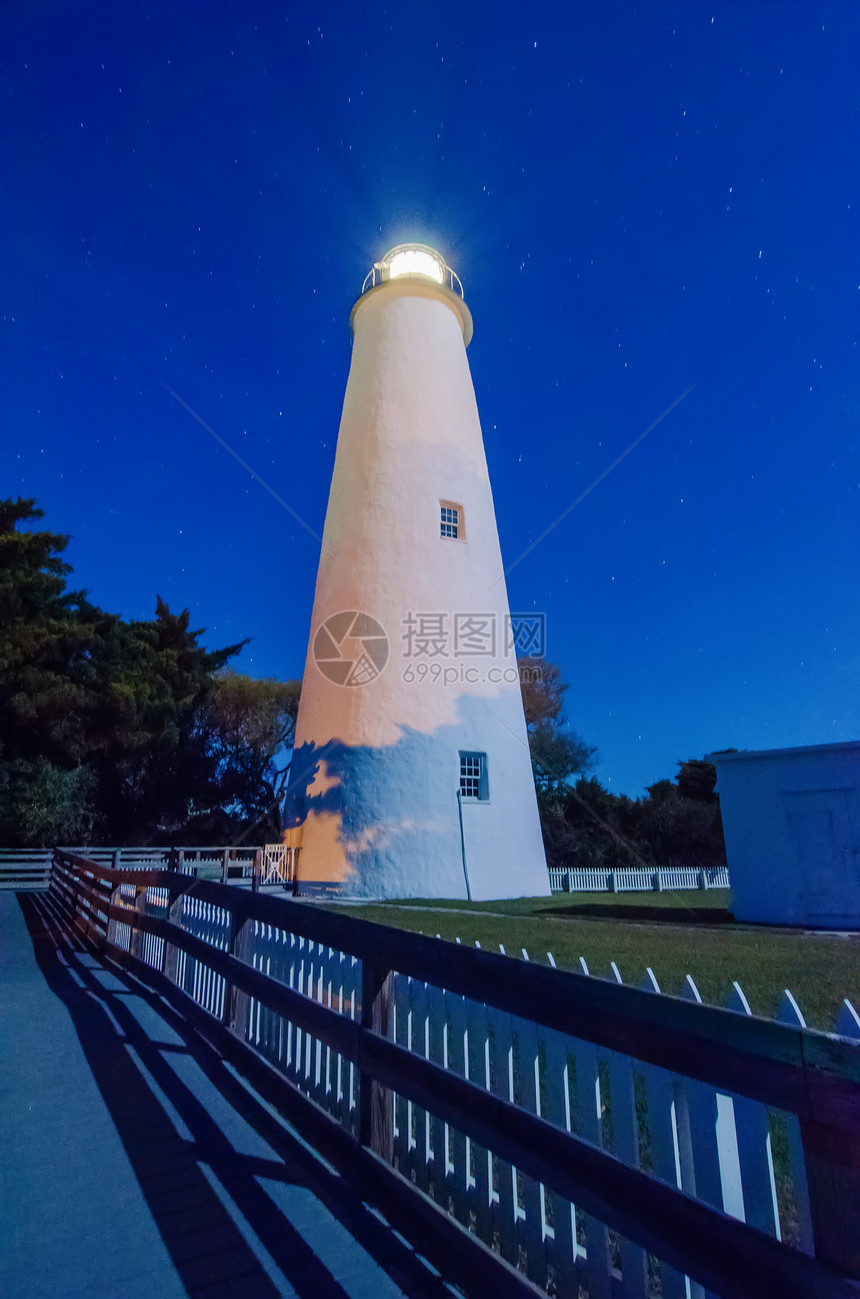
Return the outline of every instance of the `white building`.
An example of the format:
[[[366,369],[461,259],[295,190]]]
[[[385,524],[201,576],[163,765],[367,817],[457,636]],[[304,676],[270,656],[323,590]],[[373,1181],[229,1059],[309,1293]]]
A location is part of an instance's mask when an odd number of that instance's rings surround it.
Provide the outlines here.
[[[773,750],[709,755],[715,765],[732,889],[732,908],[737,920],[838,929],[860,929],[860,741]]]
[[[394,249],[374,267],[350,316],[354,342],[324,532],[287,804],[287,842],[298,847],[298,875],[302,891],[333,884],[352,895],[381,897],[427,896],[493,898],[548,894],[549,885],[538,817],[501,554],[477,407],[466,354],[473,324],[458,279],[434,250],[413,244]]]

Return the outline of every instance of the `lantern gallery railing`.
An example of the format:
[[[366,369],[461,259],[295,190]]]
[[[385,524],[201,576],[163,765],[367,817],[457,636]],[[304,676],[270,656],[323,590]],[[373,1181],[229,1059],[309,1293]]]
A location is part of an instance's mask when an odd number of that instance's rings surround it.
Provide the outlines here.
[[[462,299],[464,295],[462,283],[457,275],[434,249],[421,244],[404,244],[391,249],[380,262],[374,263],[362,286],[362,294],[383,283],[406,276],[432,281],[455,293]]]
[[[301,903],[161,871],[115,871],[58,851],[50,890],[55,908],[106,955],[152,986],[323,1154],[361,1184],[362,1193],[450,1279],[468,1292],[534,1296],[535,1284],[559,1296],[623,1294],[638,1299],[716,1296],[855,1296],[860,1260],[860,1043],[399,931]]]

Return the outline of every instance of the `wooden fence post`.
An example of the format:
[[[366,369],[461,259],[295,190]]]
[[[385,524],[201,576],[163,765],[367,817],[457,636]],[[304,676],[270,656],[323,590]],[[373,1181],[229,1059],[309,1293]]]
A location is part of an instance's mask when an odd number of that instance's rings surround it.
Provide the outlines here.
[[[70,882],[66,877],[66,889],[67,899],[74,913],[74,924],[77,929],[86,934],[90,933],[85,920],[79,909],[79,897],[81,889],[81,877],[80,868],[73,864],[69,856],[61,854],[62,863],[65,867],[67,872],[73,876]]]
[[[163,964],[162,971],[167,979],[172,983],[176,983],[180,953],[180,949],[165,938],[163,953]],[[183,918],[184,898],[184,893],[180,892],[175,896],[169,891],[166,919],[171,923],[181,927]]]
[[[221,884],[228,884],[229,855],[230,851],[229,848],[225,848],[223,854],[222,863]]]
[[[118,922],[108,914],[105,939],[107,946],[116,946],[116,926]],[[109,908],[115,905],[119,905],[120,895],[122,885],[118,883],[111,891],[108,906]]]
[[[135,925],[134,918],[130,918],[131,929],[129,947],[130,954],[141,959],[145,936],[144,932]],[[137,895],[134,904],[134,910],[138,916],[146,915],[147,889],[145,885]]]
[[[394,1138],[391,1094],[388,1090],[361,1072],[359,1082],[359,1141],[387,1162],[392,1164],[394,1153]],[[392,976],[388,967],[365,959],[362,963],[361,1006],[361,1027],[382,1037],[389,1038],[392,997]]]
[[[227,982],[225,988],[222,1022],[229,1029],[235,1031],[238,1023],[240,1036],[244,1036],[244,1008],[247,1003],[247,994],[243,994],[232,983]],[[239,959],[243,959],[247,945],[246,929],[251,922],[246,919],[238,919],[236,913],[230,910],[230,928],[227,951]]]
[[[860,1204],[860,1136],[811,1120],[800,1119],[800,1127],[812,1222],[815,1257],[837,1271],[854,1279],[860,1279],[860,1237],[857,1230],[857,1217]]]

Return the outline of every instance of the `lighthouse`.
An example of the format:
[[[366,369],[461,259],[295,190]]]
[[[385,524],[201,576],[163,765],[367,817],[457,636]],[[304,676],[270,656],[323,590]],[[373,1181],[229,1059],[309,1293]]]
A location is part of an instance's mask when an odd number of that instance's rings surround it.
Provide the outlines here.
[[[418,244],[397,246],[374,265],[350,314],[353,348],[326,517],[285,813],[286,839],[296,852],[299,893],[335,888],[343,894],[362,897],[433,897],[487,899],[547,894],[549,890],[516,659],[520,622],[511,618],[480,422],[466,352],[474,328],[459,279],[435,250]]]

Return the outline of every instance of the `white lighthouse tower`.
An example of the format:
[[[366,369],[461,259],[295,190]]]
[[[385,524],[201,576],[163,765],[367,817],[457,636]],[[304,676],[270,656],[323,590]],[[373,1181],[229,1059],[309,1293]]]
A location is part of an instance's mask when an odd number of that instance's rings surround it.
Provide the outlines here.
[[[370,897],[471,897],[475,900],[544,894],[549,892],[502,562],[480,424],[466,353],[473,325],[458,279],[434,249],[406,244],[390,251],[372,270],[350,316],[354,342],[324,532],[287,804],[287,841],[298,848],[299,891],[335,885],[345,894]]]

